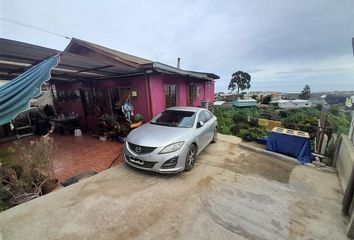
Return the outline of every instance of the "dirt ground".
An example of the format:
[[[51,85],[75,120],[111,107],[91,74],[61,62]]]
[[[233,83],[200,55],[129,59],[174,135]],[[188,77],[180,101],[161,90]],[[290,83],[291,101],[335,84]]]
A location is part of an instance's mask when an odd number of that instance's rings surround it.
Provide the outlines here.
[[[122,164],[76,184],[49,194],[32,201],[0,213],[0,239],[164,239],[332,239],[346,239],[344,233],[347,220],[341,216],[341,194],[337,174],[321,171],[308,166],[295,165],[257,153],[253,153],[238,147],[239,138],[220,135],[218,143],[209,145],[198,158],[195,168],[191,171],[175,175],[159,175],[136,170]]]

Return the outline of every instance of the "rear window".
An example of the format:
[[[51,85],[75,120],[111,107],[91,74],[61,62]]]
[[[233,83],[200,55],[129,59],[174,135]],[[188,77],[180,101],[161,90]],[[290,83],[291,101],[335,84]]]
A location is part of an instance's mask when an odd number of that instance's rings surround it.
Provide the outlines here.
[[[157,116],[152,119],[150,123],[153,124],[167,126],[174,127],[189,128],[193,126],[195,119],[195,112],[187,111],[170,110],[166,110]]]
[[[207,121],[209,121],[213,116],[210,112],[206,111],[203,111],[205,115]]]

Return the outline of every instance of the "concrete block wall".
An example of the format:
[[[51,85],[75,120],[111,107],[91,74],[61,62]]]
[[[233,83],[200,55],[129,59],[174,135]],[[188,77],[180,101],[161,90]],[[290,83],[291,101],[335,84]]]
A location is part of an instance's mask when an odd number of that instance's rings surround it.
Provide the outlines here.
[[[352,171],[354,163],[354,147],[349,138],[347,135],[342,134],[341,137],[340,135],[341,139],[339,146],[336,147],[340,149],[337,149],[335,158],[337,171],[338,171],[338,176],[342,187],[343,193],[346,191],[348,184]]]
[[[338,177],[344,194],[343,201],[343,207],[342,212],[349,215],[349,222],[346,231],[346,235],[350,238],[354,238],[354,211],[353,213],[354,207],[353,189],[354,179],[353,171],[354,161],[354,146],[348,136],[341,134],[335,153],[335,159],[334,159],[338,173]]]

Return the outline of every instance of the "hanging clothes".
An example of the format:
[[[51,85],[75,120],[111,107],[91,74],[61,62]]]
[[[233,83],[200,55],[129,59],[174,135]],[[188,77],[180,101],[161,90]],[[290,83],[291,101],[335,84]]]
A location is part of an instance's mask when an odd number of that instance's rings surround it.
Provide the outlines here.
[[[122,106],[122,111],[125,117],[128,121],[131,121],[131,116],[134,116],[134,107],[131,102],[130,99],[130,97],[128,97],[124,104]]]

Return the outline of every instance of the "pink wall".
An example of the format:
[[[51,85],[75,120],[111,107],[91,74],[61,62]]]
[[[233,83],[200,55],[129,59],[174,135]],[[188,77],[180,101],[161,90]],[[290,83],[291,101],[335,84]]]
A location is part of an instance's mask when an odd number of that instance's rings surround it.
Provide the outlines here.
[[[163,110],[166,103],[165,102],[164,87],[163,78],[162,78],[159,76],[150,76],[151,99],[152,115],[154,116]]]
[[[188,106],[188,89],[189,85],[193,83],[198,87],[200,87],[200,95],[196,97],[195,101],[193,102],[193,106],[199,107],[201,105],[201,101],[205,98],[210,102],[214,102],[214,82],[210,82],[209,84],[205,84],[205,82],[200,80],[189,78],[191,77],[185,77],[169,75],[154,75],[150,76],[152,97],[152,107],[153,115],[155,115],[162,111],[166,108],[166,104],[164,90],[164,84],[173,84],[177,85],[178,90],[177,91],[177,106]]]

